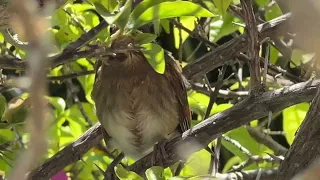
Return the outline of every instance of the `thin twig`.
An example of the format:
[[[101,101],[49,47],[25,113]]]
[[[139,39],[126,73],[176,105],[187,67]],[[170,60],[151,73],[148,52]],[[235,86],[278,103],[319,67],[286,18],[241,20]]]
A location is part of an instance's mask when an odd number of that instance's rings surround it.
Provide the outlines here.
[[[271,136],[260,131],[256,128],[251,127],[247,126],[246,128],[248,131],[251,137],[257,141],[258,142],[266,146],[270,149],[277,155],[285,155],[285,154],[287,151],[287,149],[280,144],[274,140],[273,140]]]
[[[248,55],[250,59],[250,76],[251,90],[254,94],[256,90],[257,91],[261,90],[261,79],[260,68],[259,53],[260,47],[257,28],[256,27],[256,20],[255,15],[253,9],[252,0],[240,0],[244,14],[244,20],[246,24],[246,29],[245,27],[246,32],[248,35],[248,43],[249,41],[248,50]]]
[[[68,74],[59,76],[49,76],[47,79],[50,81],[63,81],[69,79],[77,78],[77,77],[93,74],[96,72],[93,70],[87,70],[89,71],[84,71],[73,73]]]
[[[262,156],[264,157],[258,156],[251,156],[249,159],[239,164],[232,167],[232,172],[240,171],[247,167],[248,166],[254,163],[268,162],[275,163],[279,163],[271,157],[269,156]]]
[[[203,42],[208,45],[214,48],[217,47],[218,47],[218,45],[210,41],[206,38],[197,33],[193,32],[195,31],[190,31],[189,29],[185,27],[179,22],[174,19],[170,19],[170,22],[174,25],[179,29],[181,29],[188,33],[189,35],[190,36],[194,38],[199,40],[199,41]]]
[[[210,92],[210,98],[209,103],[207,107],[206,113],[204,119],[206,119],[209,117],[214,104],[218,96],[219,91],[223,85],[223,81],[227,67],[227,65],[224,65],[220,71],[219,69],[219,73],[218,80],[213,91],[210,85],[209,80],[207,84]],[[215,153],[213,157],[211,157],[211,161],[213,161],[212,165],[212,169],[211,174],[215,175],[218,171],[219,158],[220,154],[221,141],[221,137],[219,137],[217,141],[217,144],[215,148]],[[207,80],[207,77],[206,78]]]

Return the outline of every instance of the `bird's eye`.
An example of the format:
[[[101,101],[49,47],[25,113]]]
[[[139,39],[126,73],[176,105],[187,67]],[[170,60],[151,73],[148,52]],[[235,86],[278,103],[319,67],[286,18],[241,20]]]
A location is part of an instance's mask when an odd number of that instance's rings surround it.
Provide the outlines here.
[[[126,54],[122,53],[114,53],[110,56],[109,60],[113,62],[122,62],[126,60],[128,56]]]

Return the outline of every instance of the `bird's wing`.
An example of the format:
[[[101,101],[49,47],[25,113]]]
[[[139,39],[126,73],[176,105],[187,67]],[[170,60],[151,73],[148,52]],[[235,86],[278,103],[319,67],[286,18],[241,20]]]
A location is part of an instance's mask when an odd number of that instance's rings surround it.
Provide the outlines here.
[[[95,74],[95,78],[94,82],[96,82],[99,75],[99,68],[101,67],[102,63],[102,61],[101,60],[97,60],[94,67]]]
[[[187,93],[186,88],[184,82],[183,75],[180,73],[179,68],[177,64],[171,55],[168,54],[167,53],[165,57],[166,61],[166,67],[164,75],[166,77],[173,89],[176,97],[178,101],[179,121],[179,124],[182,132],[184,132],[190,129],[190,125],[191,115],[187,98]]]

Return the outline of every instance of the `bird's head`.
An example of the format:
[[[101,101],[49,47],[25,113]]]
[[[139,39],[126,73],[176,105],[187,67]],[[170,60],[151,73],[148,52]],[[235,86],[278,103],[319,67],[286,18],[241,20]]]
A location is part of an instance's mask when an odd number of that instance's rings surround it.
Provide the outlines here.
[[[137,46],[135,41],[135,37],[131,35],[119,35],[113,38],[112,41],[110,49],[109,47],[110,54],[105,58],[101,59],[103,63],[104,64],[111,67],[120,67],[129,68],[142,61],[146,61],[143,55]]]

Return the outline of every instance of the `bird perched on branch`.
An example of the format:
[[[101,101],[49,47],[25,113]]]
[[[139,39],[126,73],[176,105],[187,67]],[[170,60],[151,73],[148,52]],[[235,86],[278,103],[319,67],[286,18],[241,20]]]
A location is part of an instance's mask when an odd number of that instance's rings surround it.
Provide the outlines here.
[[[103,127],[111,138],[109,143],[114,147],[122,151],[125,155],[137,160],[152,152],[154,145],[181,133],[189,129],[190,125],[190,113],[187,98],[186,90],[183,82],[183,78],[178,66],[171,55],[165,54],[165,72],[162,74],[156,72],[139,49],[125,50],[135,44],[135,37],[131,35],[120,35],[114,39],[111,45],[111,49],[118,51],[122,49],[121,53],[113,53],[113,55],[101,58],[97,63],[96,72],[96,78],[92,94],[96,105],[96,114]]]

